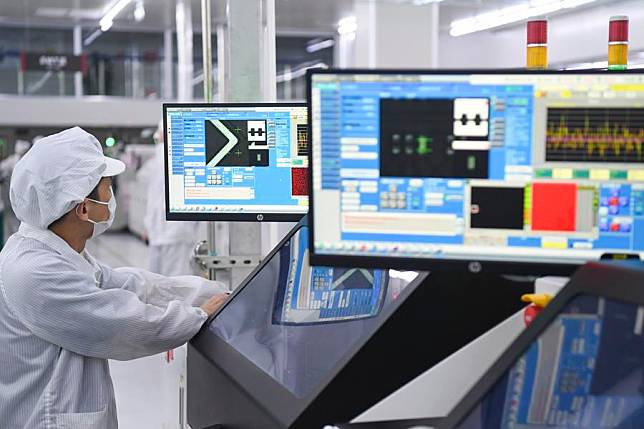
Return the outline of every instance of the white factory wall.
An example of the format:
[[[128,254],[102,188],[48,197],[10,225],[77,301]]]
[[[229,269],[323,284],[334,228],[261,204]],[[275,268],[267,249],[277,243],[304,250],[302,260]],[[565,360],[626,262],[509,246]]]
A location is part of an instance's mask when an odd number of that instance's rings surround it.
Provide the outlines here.
[[[0,126],[30,126],[47,127],[52,126],[59,127],[79,125],[84,126],[93,126],[146,127],[156,125],[162,117],[162,101],[158,100],[130,99],[115,97],[84,97],[80,99],[72,97],[34,97],[0,96]]]

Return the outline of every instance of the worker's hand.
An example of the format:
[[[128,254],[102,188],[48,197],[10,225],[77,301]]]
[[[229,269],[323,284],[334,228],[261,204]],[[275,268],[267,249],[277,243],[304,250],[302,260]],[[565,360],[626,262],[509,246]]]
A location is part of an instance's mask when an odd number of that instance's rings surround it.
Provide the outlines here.
[[[202,305],[201,308],[203,310],[209,315],[207,316],[212,316],[222,305],[225,301],[228,296],[227,294],[217,294],[213,296]]]

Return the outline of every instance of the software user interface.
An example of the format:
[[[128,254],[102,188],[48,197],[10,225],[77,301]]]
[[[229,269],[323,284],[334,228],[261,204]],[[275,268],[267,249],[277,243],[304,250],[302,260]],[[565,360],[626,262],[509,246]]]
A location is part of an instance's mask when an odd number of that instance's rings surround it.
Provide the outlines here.
[[[375,316],[380,311],[387,290],[386,271],[355,268],[311,267],[308,263],[308,228],[302,228],[302,232],[294,236],[288,246],[282,251],[288,251],[291,262],[280,275],[287,277],[280,282],[286,286],[281,290],[276,300],[274,320],[278,323],[293,324],[304,324],[346,321]]]
[[[277,106],[235,107],[185,107],[167,107],[167,121],[169,192],[169,213],[265,213],[288,214],[306,213],[308,208],[308,193],[307,116],[306,107]]]
[[[636,305],[584,295],[575,299],[568,306],[499,380],[457,428],[462,429],[542,429],[551,428],[618,429],[644,428],[644,308]]]
[[[307,265],[306,248],[308,228],[302,227],[276,252],[233,298],[212,322],[208,329],[219,339],[225,342],[298,398],[304,398],[334,375],[343,358],[355,348],[366,341],[378,327],[415,288],[417,273],[409,272],[366,270],[344,270],[324,269],[320,271]],[[322,281],[315,280],[322,276]]]
[[[385,256],[565,263],[579,263],[611,252],[644,256],[644,74],[455,74],[411,75],[413,74],[313,74],[311,86],[314,213],[314,245],[316,254]]]

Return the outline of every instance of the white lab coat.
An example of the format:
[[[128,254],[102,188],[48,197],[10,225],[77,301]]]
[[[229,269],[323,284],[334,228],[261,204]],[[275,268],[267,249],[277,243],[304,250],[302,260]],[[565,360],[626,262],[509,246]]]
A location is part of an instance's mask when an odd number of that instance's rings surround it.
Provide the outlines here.
[[[197,306],[214,294],[225,290],[221,285],[196,277],[167,278],[143,270],[130,268],[112,269],[95,261],[87,252],[78,254],[63,240],[52,232],[22,224],[18,233],[11,237],[0,254],[0,428],[49,429],[109,429],[117,427],[116,407],[107,359],[126,360],[154,354],[180,346],[196,334],[208,316]]]
[[[142,168],[151,171],[147,197],[147,203],[144,221],[149,240],[150,250],[150,259],[149,270],[165,275],[176,275],[187,274],[191,272],[190,261],[197,238],[198,222],[166,221],[165,206],[165,192],[164,161],[165,152],[163,144],[157,144],[155,154]]]

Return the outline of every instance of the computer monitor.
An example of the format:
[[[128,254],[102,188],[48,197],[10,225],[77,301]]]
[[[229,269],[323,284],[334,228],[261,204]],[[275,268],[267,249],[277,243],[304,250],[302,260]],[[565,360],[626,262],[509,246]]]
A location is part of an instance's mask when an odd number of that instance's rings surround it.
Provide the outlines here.
[[[169,220],[298,221],[308,210],[308,194],[307,111],[304,103],[256,103],[252,104],[163,104],[166,157],[166,216]]]
[[[644,427],[644,287],[644,267],[640,262],[622,266],[596,264],[582,268],[572,281],[536,320],[508,349],[438,427],[442,429],[536,429],[559,428],[610,429],[634,429]]]
[[[569,273],[586,261],[609,257],[643,257],[644,253],[644,76],[641,71],[620,72],[594,71],[583,72],[473,71],[361,71],[315,70],[308,74],[308,86],[311,147],[311,252],[312,264],[423,269],[462,268],[519,273]]]

